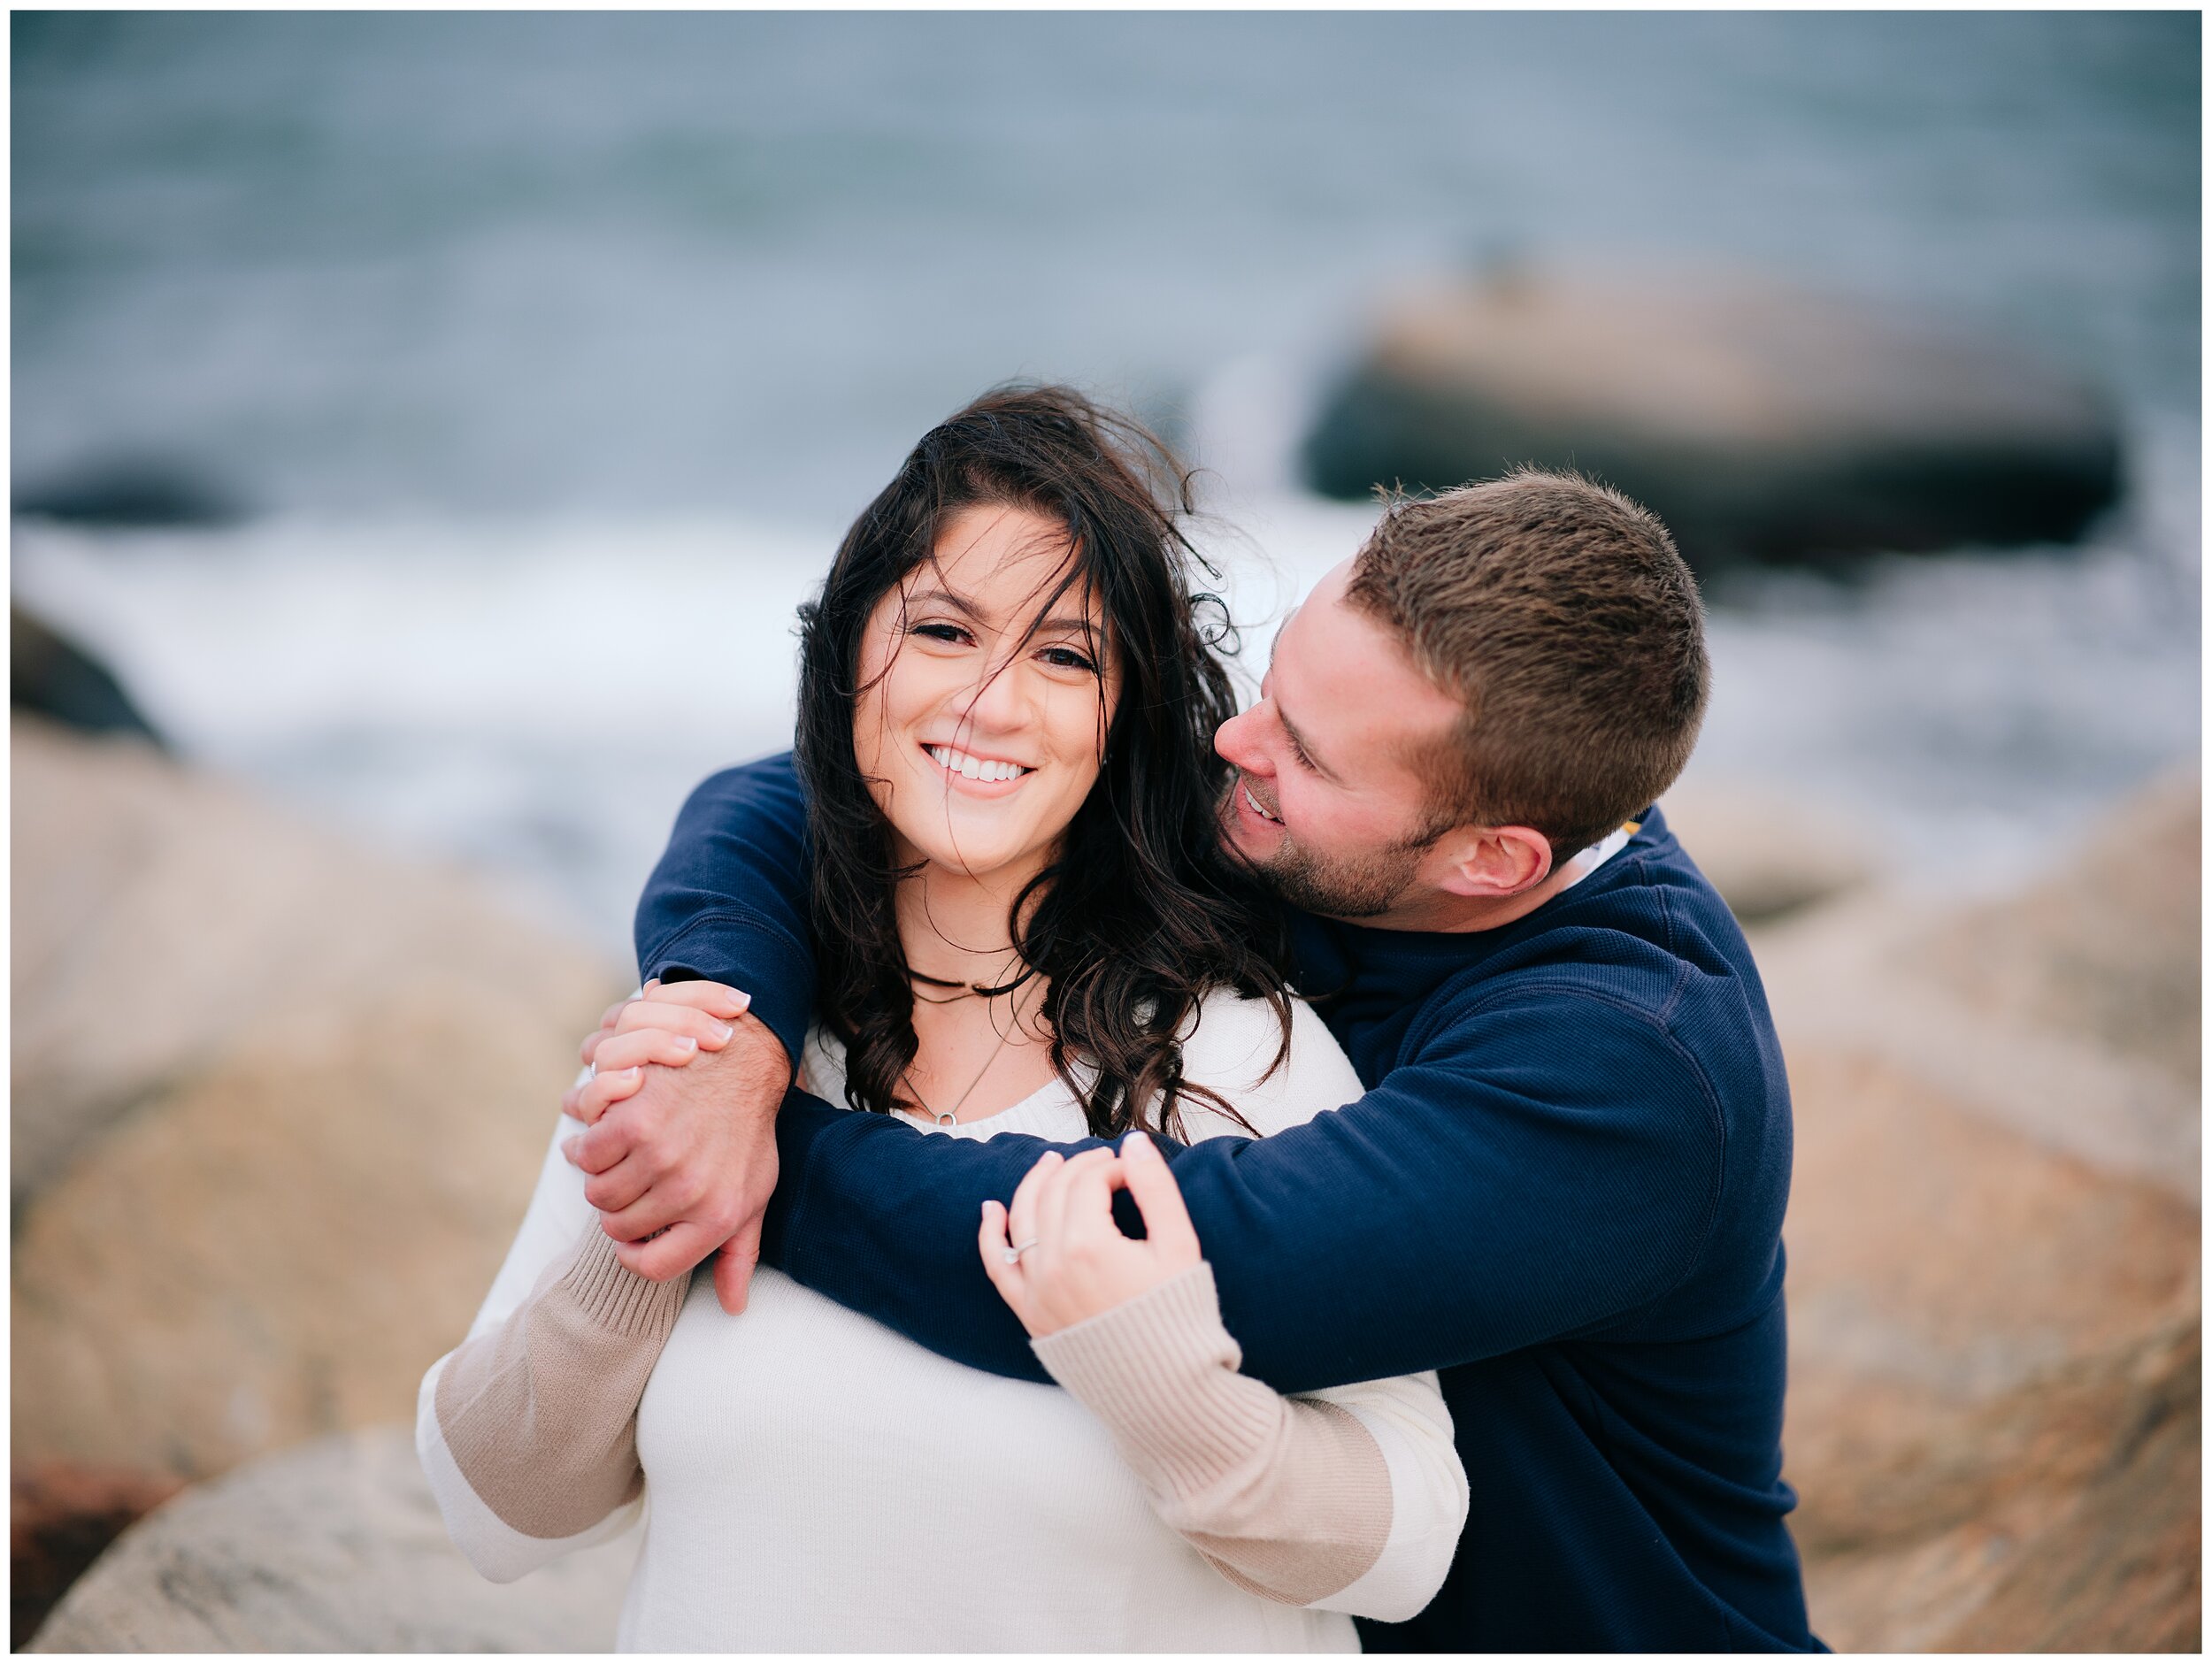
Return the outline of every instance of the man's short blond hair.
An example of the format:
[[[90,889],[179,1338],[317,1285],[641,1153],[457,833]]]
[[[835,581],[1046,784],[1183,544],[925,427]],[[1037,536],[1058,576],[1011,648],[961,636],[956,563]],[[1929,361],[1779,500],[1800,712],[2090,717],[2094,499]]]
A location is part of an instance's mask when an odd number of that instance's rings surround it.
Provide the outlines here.
[[[1525,469],[1431,497],[1394,502],[1356,559],[1347,600],[1401,634],[1418,668],[1463,703],[1463,716],[1442,742],[1427,744],[1413,763],[1432,780],[1431,831],[1459,825],[1527,825],[1545,835],[1561,863],[1652,802],[1677,778],[1690,755],[1704,711],[1709,679],[1701,606],[1694,578],[1658,518],[1617,491],[1574,473]]]

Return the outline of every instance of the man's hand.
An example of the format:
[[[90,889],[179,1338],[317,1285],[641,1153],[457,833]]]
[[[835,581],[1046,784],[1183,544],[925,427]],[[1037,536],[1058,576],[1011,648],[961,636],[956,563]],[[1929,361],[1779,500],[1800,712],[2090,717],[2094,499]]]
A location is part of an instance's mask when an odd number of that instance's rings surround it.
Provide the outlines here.
[[[688,1062],[700,1050],[718,1051],[730,1041],[733,1022],[749,1008],[749,995],[718,983],[696,981],[664,985],[656,980],[645,983],[638,994],[608,1007],[599,1027],[583,1040],[580,1056],[592,1070],[563,1096],[563,1111],[589,1125],[595,1123],[610,1104],[633,1095],[643,1083],[641,1065],[653,1062],[676,1068]]]
[[[1172,1173],[1148,1135],[1134,1131],[1125,1138],[1118,1152],[1094,1148],[1069,1161],[1050,1151],[1025,1176],[1014,1193],[1010,1213],[995,1200],[983,1204],[979,1245],[986,1273],[1033,1338],[1041,1338],[1088,1319],[1148,1292],[1201,1261],[1200,1245]],[[1125,1237],[1111,1215],[1112,1192],[1128,1189],[1148,1232],[1143,1241]]]
[[[659,1282],[681,1274],[719,1248],[714,1283],[725,1310],[741,1312],[758,1253],[761,1221],[778,1175],[773,1118],[792,1076],[789,1060],[771,1030],[744,1010],[744,996],[714,984],[684,983],[648,989],[646,996],[613,1009],[586,1048],[596,1065],[618,1064],[572,1091],[563,1106],[590,1127],[563,1147],[569,1160],[590,1177],[585,1191],[624,1265]],[[715,1015],[735,1005],[730,1021]],[[661,1022],[690,1030],[679,1034]]]

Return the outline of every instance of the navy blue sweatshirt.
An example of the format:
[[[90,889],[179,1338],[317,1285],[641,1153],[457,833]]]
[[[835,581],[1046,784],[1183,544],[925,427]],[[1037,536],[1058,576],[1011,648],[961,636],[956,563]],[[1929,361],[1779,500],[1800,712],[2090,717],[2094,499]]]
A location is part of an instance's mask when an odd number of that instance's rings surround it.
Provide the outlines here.
[[[1296,916],[1296,972],[1369,1089],[1357,1102],[1262,1141],[1222,1138],[1167,1150],[1249,1373],[1286,1392],[1438,1369],[1473,1497],[1450,1577],[1429,1608],[1406,1624],[1360,1622],[1368,1651],[1811,1649],[1799,1563],[1783,1520],[1795,1499],[1780,1477],[1785,1360],[1782,1225],[1792,1162],[1787,1085],[1762,986],[1736,922],[1653,810],[1624,848],[1579,883],[1513,924],[1467,935],[1391,932]],[[797,1280],[953,1359],[1005,1376],[1045,1380],[1021,1328],[983,1276],[974,1245],[980,1201],[1005,1199],[1047,1146],[1011,1133],[986,1141],[933,1139],[893,1117],[853,1114],[794,1090],[778,1117],[781,1180],[764,1229],[764,1256]],[[787,755],[712,776],[689,800],[637,911],[636,940],[643,975],[707,977],[751,992],[754,1008],[796,1057],[810,1016],[803,798]]]

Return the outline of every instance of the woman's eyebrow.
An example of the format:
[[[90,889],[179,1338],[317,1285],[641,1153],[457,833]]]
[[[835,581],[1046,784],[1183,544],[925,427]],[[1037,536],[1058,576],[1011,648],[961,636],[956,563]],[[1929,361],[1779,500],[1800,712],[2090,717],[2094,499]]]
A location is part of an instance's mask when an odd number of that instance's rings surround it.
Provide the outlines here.
[[[972,600],[949,590],[939,588],[911,593],[908,597],[909,607],[933,602],[945,604],[976,622],[988,622],[991,617]],[[1098,620],[1063,616],[1041,620],[1033,630],[1083,633],[1095,632],[1099,626]]]
[[[927,602],[938,602],[947,605],[973,620],[983,621],[987,616],[972,600],[946,589],[933,589],[910,593],[907,603],[911,606]]]

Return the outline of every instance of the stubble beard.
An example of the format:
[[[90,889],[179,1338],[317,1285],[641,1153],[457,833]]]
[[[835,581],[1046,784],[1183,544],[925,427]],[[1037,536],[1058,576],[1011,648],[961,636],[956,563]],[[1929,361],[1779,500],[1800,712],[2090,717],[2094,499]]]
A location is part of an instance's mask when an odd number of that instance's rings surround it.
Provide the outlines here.
[[[1435,835],[1425,835],[1352,857],[1325,858],[1299,844],[1285,831],[1275,852],[1263,861],[1245,855],[1228,835],[1227,829],[1237,810],[1233,795],[1225,795],[1222,805],[1224,840],[1234,856],[1285,903],[1317,915],[1347,920],[1375,917],[1389,911],[1410,886],[1424,855],[1436,842]],[[1240,788],[1241,780],[1232,779],[1230,794]]]

